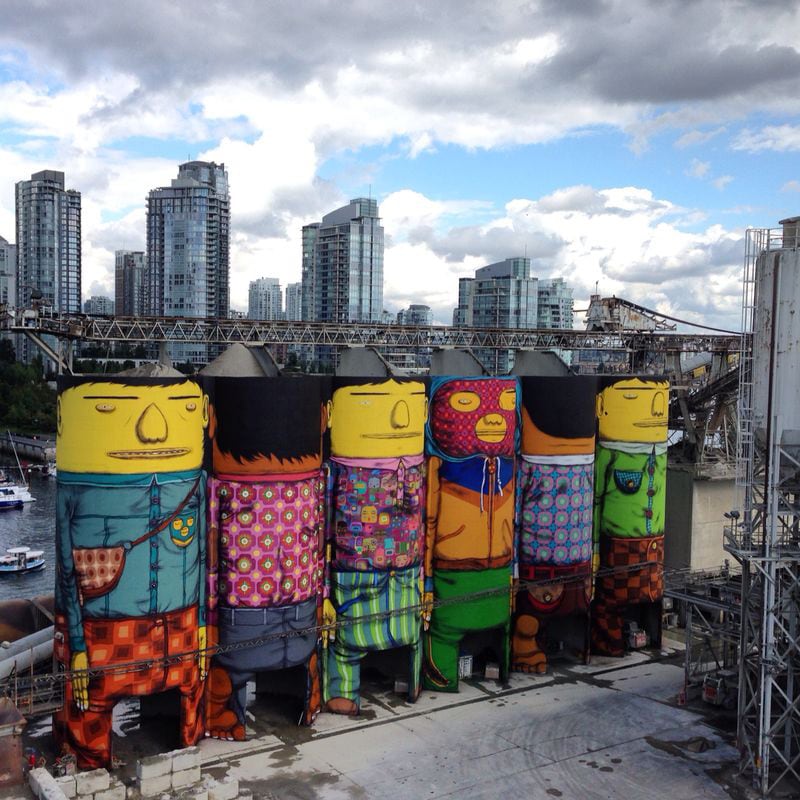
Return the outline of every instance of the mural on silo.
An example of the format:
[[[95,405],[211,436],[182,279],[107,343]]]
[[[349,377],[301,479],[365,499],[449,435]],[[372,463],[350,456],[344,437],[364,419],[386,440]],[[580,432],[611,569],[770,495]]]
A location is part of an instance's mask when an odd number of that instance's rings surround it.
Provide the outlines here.
[[[100,377],[59,377],[57,409],[56,633],[55,657],[60,668],[69,671],[63,708],[54,715],[53,730],[58,749],[73,752],[82,769],[112,765],[112,711],[123,697],[148,695],[175,688],[180,694],[180,744],[193,745],[203,733],[202,701],[206,663],[206,509],[203,461],[209,402],[198,381],[187,379]],[[112,668],[143,661],[135,670]]]
[[[595,469],[595,533],[599,572],[595,585],[592,631],[592,648],[599,654],[622,656],[625,650],[625,624],[634,624],[647,633],[651,644],[658,646],[661,634],[660,603],[663,592],[664,529],[666,485],[668,404],[669,383],[662,378],[639,377],[603,378],[597,400],[598,434]]]
[[[359,711],[361,661],[367,652],[409,647],[408,698],[412,703],[418,697],[421,660],[421,572],[424,542],[423,519],[425,499],[424,427],[427,411],[425,384],[420,380],[335,377],[330,423],[328,593],[325,621],[343,623],[327,647],[325,667],[325,695],[327,711],[351,715]],[[376,619],[366,618],[378,614],[387,614]]]
[[[212,446],[213,473],[209,483],[209,614],[216,628],[221,652],[214,657],[207,686],[206,729],[211,737],[241,741],[246,738],[245,714],[248,682],[262,673],[301,666],[305,676],[303,722],[309,725],[321,706],[318,624],[321,620],[324,544],[324,477],[322,471],[322,437],[326,424],[326,380],[318,377],[216,377],[213,388],[209,430]]]
[[[517,478],[517,523],[519,579],[536,584],[517,592],[512,645],[512,670],[545,673],[547,642],[561,642],[573,631],[567,631],[567,617],[577,617],[577,647],[585,660],[589,651],[589,608],[592,592],[592,564],[593,484],[596,420],[595,415],[596,381],[590,376],[524,377],[520,378],[522,401],[522,433]]]
[[[429,457],[425,585],[426,603],[446,601],[433,609],[425,641],[424,688],[452,692],[458,691],[458,663],[461,640],[470,632],[497,629],[500,639],[501,680],[505,680],[508,673],[511,583],[514,552],[515,468],[514,461],[518,423],[518,386],[516,378],[432,377],[426,447]],[[475,593],[486,593],[479,599],[447,604],[448,600]]]

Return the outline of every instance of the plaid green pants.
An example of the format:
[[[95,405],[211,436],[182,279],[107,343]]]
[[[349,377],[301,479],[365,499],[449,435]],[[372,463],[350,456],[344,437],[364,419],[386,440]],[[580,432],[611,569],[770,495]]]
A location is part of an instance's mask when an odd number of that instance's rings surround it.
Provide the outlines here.
[[[341,697],[358,703],[360,688],[360,663],[366,652],[404,647],[410,647],[409,668],[409,700],[413,701],[417,697],[421,664],[421,619],[418,607],[421,601],[419,581],[420,566],[400,570],[360,572],[333,571],[331,575],[332,585],[332,600],[337,612],[337,621],[344,623],[343,627],[337,629],[335,641],[329,646],[325,666],[324,700]],[[373,615],[385,615],[378,619],[361,619]]]

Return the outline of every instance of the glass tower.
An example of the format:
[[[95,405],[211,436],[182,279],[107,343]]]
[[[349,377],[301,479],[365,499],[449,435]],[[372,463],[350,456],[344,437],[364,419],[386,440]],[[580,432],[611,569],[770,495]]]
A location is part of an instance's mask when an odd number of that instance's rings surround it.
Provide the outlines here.
[[[152,315],[209,318],[227,318],[229,310],[229,244],[230,208],[227,173],[223,163],[192,161],[179,165],[178,178],[173,180],[170,186],[151,190],[147,205],[147,262],[144,292],[145,312]],[[174,361],[189,361],[196,365],[205,364],[212,354],[207,346],[199,344],[171,344],[170,355]]]
[[[116,314],[120,316],[141,316],[145,314],[144,296],[145,254],[141,251],[117,250],[115,254],[115,306]]]
[[[16,288],[17,284],[16,275],[16,257],[17,250],[15,245],[11,244],[0,235],[0,303],[10,306],[16,306]]]
[[[30,307],[32,292],[41,292],[43,304],[51,306],[57,311],[69,313],[81,313],[81,192],[65,189],[64,172],[49,170],[33,173],[30,180],[17,182],[16,189],[17,275],[18,301],[21,306]]]
[[[325,215],[320,223],[304,226],[302,274],[304,320],[343,323],[380,321],[383,308],[383,282],[384,230],[380,223],[377,200],[358,197],[345,206]]]
[[[255,320],[278,320],[283,318],[282,303],[283,303],[282,292],[278,278],[264,277],[250,282],[249,286],[248,307],[248,318]]]

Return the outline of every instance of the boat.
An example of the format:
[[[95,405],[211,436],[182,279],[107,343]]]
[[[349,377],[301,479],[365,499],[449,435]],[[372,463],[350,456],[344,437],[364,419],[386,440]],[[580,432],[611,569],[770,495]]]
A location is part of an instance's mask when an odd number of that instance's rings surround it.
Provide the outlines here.
[[[23,503],[29,503],[35,501],[35,497],[32,496],[21,465],[11,433],[7,431],[8,440],[10,444],[14,454],[19,472],[22,480],[21,484],[13,483],[4,470],[0,469],[0,489],[5,490],[10,490],[14,497]],[[12,495],[8,492],[0,493],[0,500],[4,499],[8,500]],[[19,506],[12,502],[7,503],[4,507],[0,502],[0,507],[18,508]]]
[[[25,546],[8,548],[6,555],[0,556],[0,574],[18,574],[36,571],[45,567],[44,551],[40,550],[32,550]]]
[[[12,509],[23,509],[24,501],[20,493],[20,487],[9,485],[0,485],[0,511]]]

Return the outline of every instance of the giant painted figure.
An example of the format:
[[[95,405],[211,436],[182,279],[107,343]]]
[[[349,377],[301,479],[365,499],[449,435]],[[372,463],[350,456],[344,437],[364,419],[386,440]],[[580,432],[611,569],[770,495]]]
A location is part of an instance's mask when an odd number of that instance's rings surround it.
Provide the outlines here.
[[[421,570],[424,541],[423,520],[425,479],[424,430],[427,409],[425,384],[417,380],[336,378],[332,401],[331,434],[329,533],[330,540],[328,622],[344,622],[328,649],[325,674],[326,709],[336,713],[357,714],[360,694],[360,663],[366,652],[406,646],[410,648],[409,681],[409,701],[417,700],[421,659]],[[364,616],[386,613],[382,619],[362,620]]]
[[[519,579],[537,584],[517,593],[512,648],[512,668],[519,671],[544,673],[547,659],[541,646],[549,628],[568,615],[585,617],[582,655],[588,655],[588,613],[592,590],[591,581],[596,382],[594,378],[586,376],[562,377],[521,377],[522,409],[522,433],[517,482],[517,522]]]
[[[244,740],[247,682],[262,672],[301,666],[305,668],[306,690],[302,721],[309,725],[321,706],[317,625],[322,597],[324,538],[324,481],[322,473],[322,435],[326,422],[323,378],[305,376],[296,378],[216,377],[213,388],[210,430],[213,452],[213,473],[209,486],[210,608],[223,652],[214,658],[208,683],[207,732],[215,738]],[[258,644],[225,651],[224,647],[242,644],[250,640],[263,640]]]
[[[623,621],[644,611],[644,605],[660,601],[663,591],[664,524],[665,515],[668,383],[660,378],[606,378],[597,399],[598,435],[595,469],[595,535],[600,573],[596,581],[593,614],[592,643],[594,652],[617,656],[624,654]],[[651,626],[651,639],[660,635],[660,613],[648,615],[654,622]]]
[[[197,381],[183,379],[59,378],[57,441],[58,490],[56,532],[57,562],[55,655],[59,664],[72,672],[66,683],[64,706],[54,717],[54,734],[57,745],[76,754],[79,767],[110,766],[112,711],[118,699],[177,689],[181,698],[180,742],[183,746],[194,744],[204,731],[201,710],[206,646],[205,591],[206,557],[204,432],[208,419],[208,400]],[[136,669],[121,668],[135,663]]]
[[[451,600],[464,595],[486,592],[488,596],[470,601],[446,603],[434,609],[425,641],[424,687],[440,691],[458,692],[458,662],[460,641],[468,632],[498,629],[502,635],[501,680],[507,679],[510,614],[510,586],[514,553],[514,461],[518,418],[517,378],[432,378],[430,418],[427,429],[427,447],[429,455],[426,562],[426,603]]]

